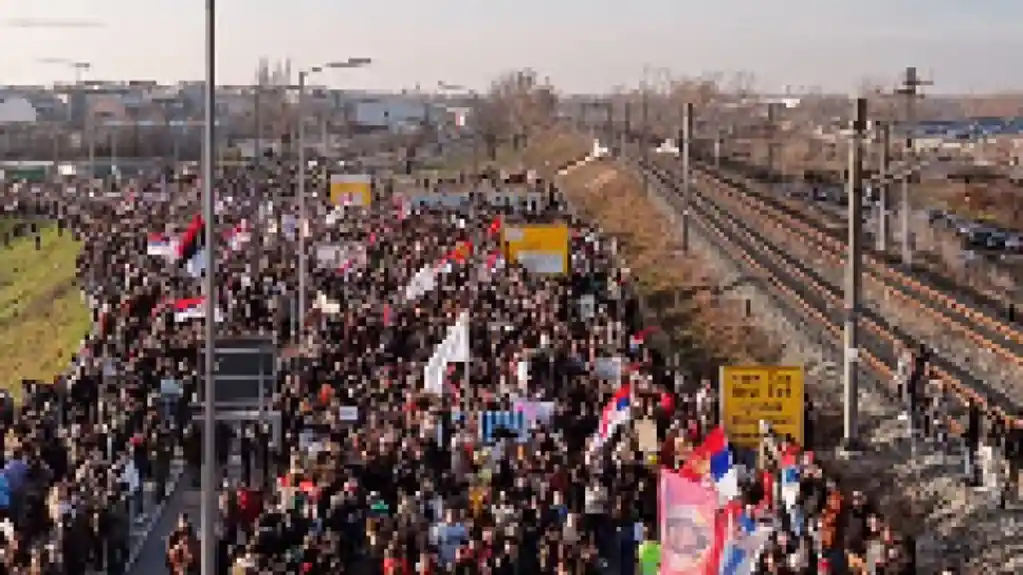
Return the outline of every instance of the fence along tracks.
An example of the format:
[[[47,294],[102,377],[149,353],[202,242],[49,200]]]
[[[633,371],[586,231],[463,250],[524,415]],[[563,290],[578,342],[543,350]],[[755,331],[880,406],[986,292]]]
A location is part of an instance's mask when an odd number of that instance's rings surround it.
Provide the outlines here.
[[[776,240],[780,234],[812,245],[824,258],[837,264],[844,258],[844,243],[834,230],[763,194],[758,194],[739,183],[725,181],[725,193],[713,193],[693,188],[691,208],[698,223],[728,255],[761,274],[774,293],[797,307],[800,314],[837,338],[842,335],[843,309],[842,290],[826,280],[817,269],[794,256]],[[899,301],[929,318],[945,329],[954,330],[978,345],[987,347],[1001,359],[1020,365],[1023,336],[1015,327],[989,313],[973,308],[952,295],[894,268],[874,254],[865,255],[864,268],[869,278],[886,287]],[[860,356],[864,364],[886,381],[892,378],[900,348],[916,348],[920,342],[910,334],[889,322],[877,312],[865,306],[861,316],[863,335]],[[957,392],[961,398],[972,398],[991,411],[1004,417],[1014,416],[1017,402],[1003,389],[996,388],[944,357],[936,356],[930,361],[932,375]],[[635,164],[673,192],[668,198],[676,207],[681,178],[674,170],[639,161]],[[770,234],[750,224],[759,221],[774,231]]]

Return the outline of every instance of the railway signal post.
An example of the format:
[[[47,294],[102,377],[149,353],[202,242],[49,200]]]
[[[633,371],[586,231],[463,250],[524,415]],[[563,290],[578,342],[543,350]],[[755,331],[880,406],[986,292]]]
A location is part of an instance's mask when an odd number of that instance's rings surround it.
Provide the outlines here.
[[[605,132],[605,137],[606,145],[609,151],[614,148],[614,128],[613,103],[610,99],[602,103],[602,105],[605,109],[606,118],[605,119],[606,123]]]
[[[889,244],[890,190],[891,185],[890,172],[891,155],[890,148],[890,124],[886,122],[878,123],[880,152],[879,173],[880,178],[878,204],[879,202],[878,218],[877,247],[880,252],[886,252]]]
[[[649,142],[650,138],[649,129],[649,103],[647,87],[645,83],[643,84],[641,98],[641,110],[642,126],[641,151],[644,165],[649,165]],[[643,190],[649,197],[650,191],[649,179],[646,170],[643,170]]]
[[[905,110],[904,143],[904,160],[907,164],[915,157],[914,132],[916,121],[916,102],[920,95],[918,88],[932,84],[920,79],[916,67],[911,66],[906,68],[902,86],[895,91],[906,98]],[[913,176],[911,171],[902,181],[900,213],[901,245],[902,263],[909,266],[912,262],[912,247],[909,241],[910,233],[910,216],[911,206],[909,196],[909,190]]]
[[[863,242],[862,231],[863,159],[863,145],[867,119],[867,99],[857,97],[854,101],[854,112],[850,150],[847,186],[848,218],[848,250],[845,269],[844,304],[845,311],[843,368],[844,386],[843,450],[848,454],[861,450],[858,434],[858,324],[861,306]]]
[[[624,155],[626,148],[630,142],[631,122],[631,105],[630,101],[626,100],[624,106],[624,120],[621,144],[621,154]]]
[[[693,129],[693,106],[692,102],[686,102],[683,108],[681,133],[679,138],[683,177],[682,201],[681,240],[681,248],[683,252],[689,252],[689,216],[691,188],[691,145]]]
[[[766,160],[768,175],[774,182],[775,172],[775,162],[777,143],[777,117],[778,105],[772,101],[767,104],[766,118],[767,126],[767,156]]]

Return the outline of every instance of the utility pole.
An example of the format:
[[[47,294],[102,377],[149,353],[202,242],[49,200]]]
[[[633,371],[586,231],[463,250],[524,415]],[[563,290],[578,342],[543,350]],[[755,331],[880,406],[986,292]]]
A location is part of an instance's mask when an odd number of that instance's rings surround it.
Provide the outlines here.
[[[207,258],[204,292],[205,313],[204,326],[204,371],[205,377],[202,446],[200,529],[202,533],[200,541],[200,563],[202,575],[214,575],[217,571],[218,541],[216,530],[218,513],[217,496],[217,466],[215,431],[216,424],[214,387],[215,383],[215,338],[217,334],[215,319],[217,300],[217,272],[216,262],[218,240],[214,232],[215,212],[214,189],[216,134],[215,130],[216,112],[216,77],[215,73],[216,53],[216,19],[215,0],[205,0],[205,49],[204,124],[202,155],[202,198]]]
[[[776,116],[777,104],[771,102],[767,104],[767,135],[768,139],[767,146],[767,172],[769,177],[773,179],[774,175],[776,148]]]
[[[693,134],[693,102],[686,102],[683,108],[682,123],[679,138],[681,147],[680,152],[683,175],[682,204],[682,217],[681,226],[682,244],[681,248],[683,252],[689,252],[689,217],[691,189],[691,145]]]
[[[862,267],[863,248],[862,243],[862,217],[861,212],[863,188],[863,143],[866,126],[867,102],[866,98],[857,98],[854,102],[854,117],[852,125],[852,136],[849,155],[849,178],[847,182],[848,222],[848,249],[845,269],[844,304],[845,317],[844,326],[844,420],[844,449],[848,452],[859,451],[858,424],[858,321],[861,307]]]
[[[95,162],[96,156],[96,120],[90,107],[85,118],[86,124],[86,133],[88,140],[89,186],[91,190],[96,176],[96,166]]]
[[[624,123],[621,147],[623,156],[628,143],[629,145],[631,130],[631,102],[626,99],[624,106]]]
[[[648,160],[649,156],[649,105],[647,88],[644,83],[642,94],[641,107],[642,119],[642,141],[641,148],[643,161],[645,166],[649,164]],[[644,192],[649,193],[649,183],[646,168],[643,171],[643,186]]]
[[[723,133],[719,130],[715,137],[713,154],[714,152],[714,165],[715,169],[720,169],[720,165],[722,150],[724,139]]]
[[[879,164],[879,201],[877,249],[882,253],[887,251],[889,243],[890,232],[889,227],[890,194],[891,180],[889,172],[891,163],[890,143],[891,127],[889,122],[878,123],[880,151]]]
[[[261,137],[262,131],[262,114],[261,105],[262,83],[256,85],[254,92],[254,100],[253,104],[254,108],[253,112],[254,116],[254,142],[255,162],[256,166],[262,166],[262,156],[263,158]]]
[[[613,101],[607,100],[604,104],[606,115],[606,126],[605,130],[607,147],[610,152],[613,146],[612,142],[614,138],[613,113]]]
[[[478,93],[474,91],[473,94],[471,115],[473,126],[472,134],[473,138],[473,168],[474,180],[478,186],[480,170],[479,163],[480,139],[482,126],[479,97]]]
[[[913,159],[915,155],[913,132],[916,126],[916,101],[920,96],[918,91],[919,87],[931,85],[931,82],[922,81],[918,76],[916,67],[910,66],[905,69],[902,87],[896,90],[896,93],[905,97],[904,156],[904,162],[908,165]],[[912,265],[912,248],[909,240],[910,234],[910,216],[911,206],[909,196],[909,191],[913,176],[913,172],[909,171],[902,181],[900,213],[901,241],[901,251],[903,265]]]

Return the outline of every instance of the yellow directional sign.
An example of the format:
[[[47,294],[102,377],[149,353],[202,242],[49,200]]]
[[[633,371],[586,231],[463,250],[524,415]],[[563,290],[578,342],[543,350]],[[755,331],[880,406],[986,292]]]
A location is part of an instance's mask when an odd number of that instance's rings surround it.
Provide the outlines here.
[[[333,205],[339,205],[367,207],[371,205],[372,199],[372,177],[364,174],[331,174],[330,179],[330,200]]]
[[[569,266],[569,227],[563,224],[535,224],[533,225],[510,225],[502,229],[502,237],[506,252],[506,259],[511,262],[517,262],[531,272],[541,274],[566,274]]]
[[[804,375],[802,366],[725,366],[720,369],[720,393],[722,422],[730,442],[743,447],[756,447],[760,445],[762,433],[760,427],[761,422],[767,423],[777,435],[790,437],[802,445],[803,439],[804,395]]]

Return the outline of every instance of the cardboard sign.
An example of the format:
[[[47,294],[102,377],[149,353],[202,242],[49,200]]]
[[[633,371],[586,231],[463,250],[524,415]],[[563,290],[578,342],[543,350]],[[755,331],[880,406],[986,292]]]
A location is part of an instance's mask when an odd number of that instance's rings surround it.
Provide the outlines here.
[[[658,440],[657,426],[655,421],[648,418],[634,421],[635,428],[637,433],[639,448],[643,453],[648,454],[658,453],[660,448]]]

